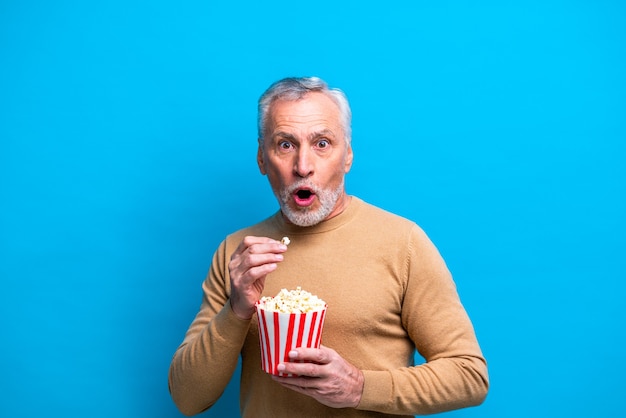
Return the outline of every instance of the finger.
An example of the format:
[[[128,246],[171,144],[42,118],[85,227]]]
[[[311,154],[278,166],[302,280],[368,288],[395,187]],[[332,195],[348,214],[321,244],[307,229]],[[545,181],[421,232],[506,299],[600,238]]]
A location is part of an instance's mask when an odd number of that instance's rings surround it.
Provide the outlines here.
[[[241,284],[251,284],[261,280],[265,279],[267,275],[277,269],[277,265],[276,261],[271,263],[267,263],[252,267],[247,270],[246,274],[242,275],[240,280]]]
[[[245,236],[242,241],[241,244],[242,244],[246,247],[248,247],[255,244],[261,244],[266,243],[277,242],[279,242],[271,238],[262,236]]]
[[[293,378],[293,384],[300,385],[300,383],[296,383],[298,379],[309,378],[318,378],[324,376],[323,369],[323,365],[312,363],[289,362],[285,362],[278,365],[277,367],[279,372],[299,376],[299,378]]]
[[[241,259],[239,264],[240,270],[244,271],[249,270],[255,267],[262,266],[268,264],[281,262],[283,259],[283,254],[267,253],[262,254],[249,254]]]
[[[241,247],[245,250],[246,249],[253,252],[264,252],[268,251],[273,252],[283,252],[288,248],[283,243],[274,239],[268,237],[246,236],[241,242],[239,247]]]
[[[277,241],[273,241],[273,242],[252,244],[251,246],[247,247],[246,251],[242,254],[256,255],[261,254],[281,254],[287,251],[287,246]]]
[[[287,247],[277,241],[262,237],[246,237],[240,244],[238,248],[231,256],[229,263],[229,270],[237,276],[246,274],[252,268],[266,264],[277,263],[283,260],[282,252],[284,253]],[[252,281],[260,276],[255,276]]]
[[[334,350],[320,345],[320,349],[313,348],[299,347],[292,350],[288,353],[290,360],[295,361],[303,361],[310,362],[318,364],[327,364],[331,362],[333,358]]]
[[[231,277],[242,284],[250,284],[263,277],[273,271],[277,268],[277,263],[279,263],[283,260],[283,256],[280,254],[262,254],[264,255],[249,256],[242,259],[234,260],[228,265],[231,272]]]
[[[255,245],[262,244],[278,243],[278,241],[272,239],[267,237],[245,236],[239,244],[231,256],[231,260],[232,259],[242,254],[246,251],[251,247]]]

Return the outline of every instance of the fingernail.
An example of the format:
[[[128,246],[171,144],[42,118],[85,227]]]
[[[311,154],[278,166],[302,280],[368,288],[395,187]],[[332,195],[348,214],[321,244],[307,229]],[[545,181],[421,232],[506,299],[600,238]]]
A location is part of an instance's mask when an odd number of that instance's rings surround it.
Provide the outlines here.
[[[277,370],[281,372],[285,370],[285,368],[286,368],[284,364],[280,363],[282,364],[280,364],[277,366]]]
[[[288,354],[290,358],[297,358],[298,356],[298,352],[294,350],[293,350],[288,353]]]

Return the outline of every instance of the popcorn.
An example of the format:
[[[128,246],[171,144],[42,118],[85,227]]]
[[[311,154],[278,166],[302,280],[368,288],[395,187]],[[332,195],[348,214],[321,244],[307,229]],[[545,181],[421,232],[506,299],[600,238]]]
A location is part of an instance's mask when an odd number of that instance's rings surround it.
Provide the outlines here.
[[[287,246],[290,244],[290,239],[286,236],[281,239],[281,243]]]
[[[299,286],[294,290],[283,289],[274,297],[262,297],[258,303],[259,307],[268,311],[284,313],[304,313],[321,310],[326,307],[326,303],[321,299],[309,292],[302,290]]]
[[[302,347],[309,348],[319,348],[321,344],[321,339],[327,307],[326,302],[299,287],[290,291],[283,289],[274,297],[263,297],[255,304],[258,321],[259,340],[261,355],[261,369],[267,373],[280,376],[296,376],[291,374],[280,372],[277,367],[280,363],[292,361],[289,357],[289,352],[294,348]]]

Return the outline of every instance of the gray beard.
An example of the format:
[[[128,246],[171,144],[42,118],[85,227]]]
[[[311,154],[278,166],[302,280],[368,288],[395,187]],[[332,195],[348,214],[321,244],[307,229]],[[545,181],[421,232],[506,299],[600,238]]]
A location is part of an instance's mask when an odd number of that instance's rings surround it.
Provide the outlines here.
[[[287,189],[283,189],[276,193],[282,213],[293,224],[303,227],[312,226],[318,224],[328,217],[336,205],[343,192],[344,186],[344,181],[343,179],[335,190],[319,189],[305,180],[299,181]],[[311,188],[314,192],[321,205],[317,210],[313,210],[309,207],[294,209],[290,208],[288,204],[294,191],[305,186]]]

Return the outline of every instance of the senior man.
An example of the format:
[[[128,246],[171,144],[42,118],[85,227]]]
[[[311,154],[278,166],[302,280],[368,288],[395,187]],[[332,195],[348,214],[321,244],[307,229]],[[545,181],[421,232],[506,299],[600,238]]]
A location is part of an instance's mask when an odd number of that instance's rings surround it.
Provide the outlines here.
[[[241,355],[240,408],[242,417],[389,417],[421,415],[477,405],[483,402],[488,390],[487,368],[474,331],[443,258],[424,232],[413,222],[376,207],[346,192],[344,180],[352,165],[351,112],[345,94],[314,78],[287,78],[274,83],[259,99],[257,163],[261,173],[267,176],[281,210],[259,223],[228,235],[218,247],[203,286],[203,300],[198,313],[170,364],[169,385],[174,402],[185,415],[195,415],[209,408],[217,401],[232,377]],[[329,304],[320,349],[298,347],[289,352],[290,360],[280,364],[278,370],[298,377],[277,377],[262,371],[255,303],[263,296],[275,296],[282,288],[293,289],[299,286],[320,297]],[[285,235],[291,238],[289,248],[278,240]],[[415,365],[416,350],[426,360]]]

